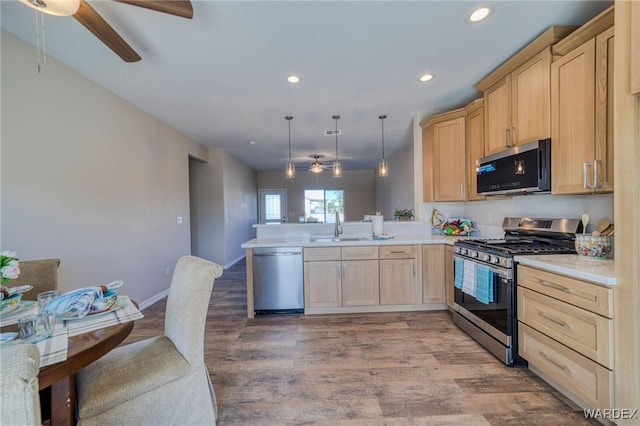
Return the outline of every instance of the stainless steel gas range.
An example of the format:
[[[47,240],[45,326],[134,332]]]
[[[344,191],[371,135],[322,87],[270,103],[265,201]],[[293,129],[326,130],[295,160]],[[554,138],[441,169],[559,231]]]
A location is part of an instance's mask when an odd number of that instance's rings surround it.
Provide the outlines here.
[[[454,320],[457,325],[507,365],[511,366],[520,362],[517,354],[517,326],[515,269],[514,256],[537,254],[560,254],[575,253],[574,246],[575,233],[582,231],[582,222],[578,219],[517,218],[508,217],[503,220],[504,239],[478,239],[457,241],[454,245],[454,264],[455,289]]]

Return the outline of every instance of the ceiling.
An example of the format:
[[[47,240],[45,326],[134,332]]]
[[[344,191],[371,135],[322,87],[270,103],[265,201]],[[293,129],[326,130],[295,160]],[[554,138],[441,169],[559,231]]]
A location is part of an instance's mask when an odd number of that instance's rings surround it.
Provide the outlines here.
[[[467,24],[467,15],[476,7],[487,2],[457,1],[193,1],[194,18],[190,20],[106,0],[87,0],[142,57],[141,62],[125,63],[71,17],[45,16],[46,53],[204,145],[225,149],[256,170],[283,170],[288,156],[288,124],[283,116],[292,115],[291,128],[292,157],[298,167],[307,167],[313,154],[324,155],[327,162],[335,158],[335,136],[325,136],[324,131],[336,128],[332,115],[340,114],[339,156],[345,170],[375,168],[382,157],[380,113],[388,116],[384,123],[385,155],[387,159],[412,140],[412,121],[415,114],[418,118],[459,107],[482,95],[473,88],[474,84],[551,25],[581,24],[613,3],[609,1],[491,1],[493,12],[483,23]],[[35,11],[14,0],[1,0],[2,28],[35,46]],[[418,83],[417,78],[426,71],[436,75],[429,83]],[[301,81],[293,86],[285,78],[291,73],[299,75]]]

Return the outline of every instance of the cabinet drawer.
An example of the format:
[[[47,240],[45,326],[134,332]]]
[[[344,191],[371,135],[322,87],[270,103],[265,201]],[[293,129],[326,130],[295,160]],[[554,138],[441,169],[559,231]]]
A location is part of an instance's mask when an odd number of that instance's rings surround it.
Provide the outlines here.
[[[353,260],[374,259],[378,259],[378,246],[354,246],[350,247],[342,247],[342,260]]]
[[[519,287],[517,292],[518,302],[518,320],[523,322],[585,356],[611,369],[613,368],[612,336],[613,332],[613,321],[596,314],[584,310],[525,288]]]
[[[416,249],[415,245],[401,245],[397,246],[380,246],[379,251],[380,259],[397,259],[412,258],[412,259],[416,257]]]
[[[304,248],[304,252],[303,256],[305,261],[316,261],[337,260],[341,260],[341,252],[340,247],[317,247],[313,248]]]
[[[519,354],[531,364],[554,381],[558,385],[581,399],[592,407],[601,408],[607,408],[611,406],[611,401],[613,377],[613,372],[544,335],[523,323],[519,323]]]
[[[613,303],[612,290],[598,285],[552,273],[524,266],[518,266],[517,280],[518,286],[523,286],[533,290],[582,308],[599,314],[608,318],[612,318],[613,308]]]

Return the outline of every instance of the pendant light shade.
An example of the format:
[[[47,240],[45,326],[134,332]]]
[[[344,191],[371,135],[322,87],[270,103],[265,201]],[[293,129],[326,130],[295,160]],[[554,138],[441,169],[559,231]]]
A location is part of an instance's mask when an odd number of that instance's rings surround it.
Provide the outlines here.
[[[381,128],[382,150],[382,159],[378,167],[378,173],[379,177],[387,177],[389,172],[389,167],[388,163],[385,159],[384,148],[384,120],[388,117],[385,115],[381,115],[378,117],[381,121]]]
[[[294,118],[291,116],[285,116],[285,118],[288,122],[288,137],[289,149],[288,151],[289,155],[289,159],[286,164],[285,171],[285,177],[288,179],[293,179],[295,176],[295,166],[291,159],[291,120]]]
[[[342,167],[340,161],[339,163],[338,150],[338,130],[337,123],[340,118],[340,115],[335,115],[331,117],[335,120],[335,142],[336,158],[333,164],[333,176],[334,178],[338,178],[342,177]]]

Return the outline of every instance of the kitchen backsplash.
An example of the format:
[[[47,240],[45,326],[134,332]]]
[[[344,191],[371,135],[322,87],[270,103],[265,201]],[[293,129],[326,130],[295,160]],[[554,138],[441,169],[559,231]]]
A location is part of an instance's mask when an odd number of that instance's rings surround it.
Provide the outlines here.
[[[557,195],[546,194],[538,195],[515,196],[511,198],[459,203],[424,203],[424,220],[430,222],[433,209],[437,208],[445,217],[464,217],[472,220],[476,234],[484,237],[495,238],[502,236],[502,224],[504,217],[574,218],[579,219],[583,213],[588,213],[590,217],[590,224],[586,232],[591,232],[593,227],[600,219],[607,218],[612,221],[614,217],[613,202],[613,194],[583,195]]]

